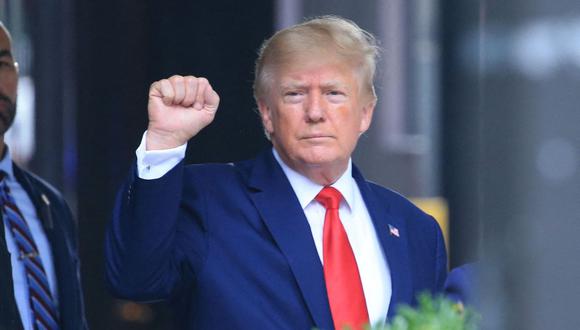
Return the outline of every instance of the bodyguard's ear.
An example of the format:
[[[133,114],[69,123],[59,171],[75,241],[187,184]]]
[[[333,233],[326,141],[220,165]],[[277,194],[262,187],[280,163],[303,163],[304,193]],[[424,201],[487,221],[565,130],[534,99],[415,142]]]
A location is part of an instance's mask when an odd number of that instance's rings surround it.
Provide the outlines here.
[[[271,108],[262,100],[258,100],[258,107],[264,128],[268,134],[273,134],[272,115]]]

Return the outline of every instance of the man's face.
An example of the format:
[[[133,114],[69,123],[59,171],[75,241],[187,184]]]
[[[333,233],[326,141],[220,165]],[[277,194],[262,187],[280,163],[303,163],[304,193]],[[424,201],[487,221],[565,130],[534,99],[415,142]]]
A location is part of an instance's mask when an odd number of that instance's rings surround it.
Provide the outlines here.
[[[362,92],[360,79],[349,64],[331,56],[297,60],[276,70],[266,100],[260,101],[259,106],[264,126],[271,138],[273,145],[287,165],[300,173],[305,174],[312,168],[345,170],[360,134],[367,130],[371,122],[375,101]]]
[[[11,42],[5,29],[0,24],[0,136],[3,136],[5,132],[9,129],[14,119],[16,110],[16,104],[17,84],[18,78],[17,65],[14,60],[11,49]]]

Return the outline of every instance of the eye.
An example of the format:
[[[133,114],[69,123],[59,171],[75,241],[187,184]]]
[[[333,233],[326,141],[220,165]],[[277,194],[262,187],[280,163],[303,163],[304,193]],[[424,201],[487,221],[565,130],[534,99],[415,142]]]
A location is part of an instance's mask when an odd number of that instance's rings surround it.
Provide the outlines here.
[[[326,95],[329,101],[333,103],[340,103],[345,101],[347,97],[346,93],[340,90],[329,90],[327,93],[326,91]]]
[[[283,96],[284,102],[289,103],[298,103],[302,101],[304,97],[304,92],[300,91],[296,91],[292,90],[293,91],[288,91],[284,92]]]

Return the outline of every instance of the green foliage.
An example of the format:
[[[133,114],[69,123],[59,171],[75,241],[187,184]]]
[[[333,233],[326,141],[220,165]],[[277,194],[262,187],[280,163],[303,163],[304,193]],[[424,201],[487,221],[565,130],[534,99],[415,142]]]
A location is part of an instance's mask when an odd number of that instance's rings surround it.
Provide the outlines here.
[[[418,296],[418,306],[415,308],[405,305],[400,306],[395,317],[386,325],[379,325],[371,327],[365,327],[366,330],[479,330],[478,326],[481,316],[471,308],[466,308],[463,304],[455,302],[442,296],[434,297],[427,293],[424,293]],[[350,327],[346,327],[341,330],[352,330]]]
[[[401,306],[398,310],[397,315],[386,325],[371,327],[370,330],[477,330],[480,317],[481,316],[470,308],[464,308],[462,304],[456,303],[444,297],[433,297],[428,294],[421,294],[418,298],[418,305],[416,309],[408,306]]]

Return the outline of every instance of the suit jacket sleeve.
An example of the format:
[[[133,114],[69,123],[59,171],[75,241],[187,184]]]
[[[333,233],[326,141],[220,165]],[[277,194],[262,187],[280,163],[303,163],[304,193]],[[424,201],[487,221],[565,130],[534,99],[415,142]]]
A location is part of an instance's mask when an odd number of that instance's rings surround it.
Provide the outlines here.
[[[196,250],[196,245],[188,244],[187,257],[179,243],[180,240],[194,241],[203,246],[203,231],[197,230],[199,226],[190,219],[196,218],[194,209],[200,208],[191,208],[187,215],[188,221],[178,221],[183,215],[181,210],[183,187],[182,183],[184,170],[183,161],[162,177],[154,180],[143,180],[137,177],[135,168],[117,195],[112,220],[106,232],[105,246],[107,283],[113,293],[118,297],[140,301],[154,301],[168,298],[185,284],[192,285],[195,279],[190,256],[200,256],[201,252]],[[190,228],[191,224],[197,228]],[[194,196],[193,203],[197,202]]]

